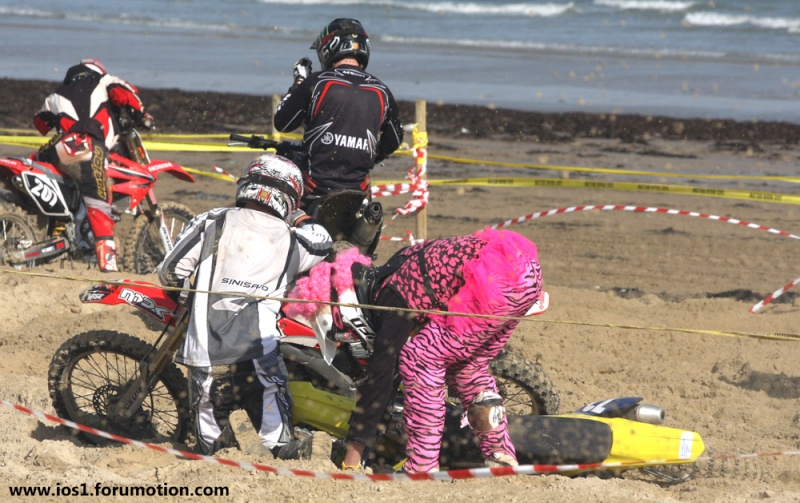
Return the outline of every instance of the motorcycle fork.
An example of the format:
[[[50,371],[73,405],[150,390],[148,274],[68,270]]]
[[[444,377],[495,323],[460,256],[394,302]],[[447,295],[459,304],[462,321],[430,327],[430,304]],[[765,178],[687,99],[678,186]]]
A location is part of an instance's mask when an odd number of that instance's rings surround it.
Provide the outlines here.
[[[138,376],[129,382],[118,396],[111,409],[117,417],[123,420],[130,420],[136,413],[168,363],[172,361],[173,356],[184,340],[189,321],[189,309],[184,308],[180,314],[177,323],[173,327],[168,326],[162,334],[160,340],[156,342],[155,350],[146,356],[140,364]]]
[[[155,194],[151,190],[139,205],[140,212],[150,221],[155,220],[158,224],[158,229],[159,239],[167,255],[174,247],[174,237],[171,231],[167,225],[164,215],[158,205]]]

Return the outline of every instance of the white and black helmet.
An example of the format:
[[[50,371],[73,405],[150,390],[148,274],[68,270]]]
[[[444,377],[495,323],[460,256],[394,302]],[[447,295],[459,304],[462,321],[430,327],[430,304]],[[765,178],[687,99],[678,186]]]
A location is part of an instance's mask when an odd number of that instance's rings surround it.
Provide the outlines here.
[[[265,207],[284,219],[293,211],[297,209],[303,193],[303,182],[302,175],[298,167],[288,159],[281,156],[270,154],[265,154],[251,162],[237,183],[236,206],[242,206],[249,202]]]

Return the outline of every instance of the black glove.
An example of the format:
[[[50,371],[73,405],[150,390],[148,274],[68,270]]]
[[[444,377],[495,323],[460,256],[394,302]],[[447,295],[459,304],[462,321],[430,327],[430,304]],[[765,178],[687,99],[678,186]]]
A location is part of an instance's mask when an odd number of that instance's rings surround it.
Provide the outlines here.
[[[298,226],[305,221],[310,220],[310,216],[306,214],[306,212],[300,209],[297,209],[288,214],[285,220],[287,224],[293,227],[297,227]]]
[[[133,112],[133,117],[136,124],[139,127],[146,130],[151,130],[155,128],[155,122],[153,116],[148,113],[144,113],[135,109]]]
[[[293,72],[295,83],[301,82],[311,74],[312,70],[312,63],[309,58],[303,57],[294,64]]]

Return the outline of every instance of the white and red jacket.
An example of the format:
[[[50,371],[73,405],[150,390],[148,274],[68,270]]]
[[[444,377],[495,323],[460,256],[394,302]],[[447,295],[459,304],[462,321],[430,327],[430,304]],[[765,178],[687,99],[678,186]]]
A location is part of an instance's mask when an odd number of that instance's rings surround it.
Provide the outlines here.
[[[143,113],[144,109],[138,94],[137,88],[120,78],[109,74],[101,75],[95,72],[85,72],[80,77],[65,85],[61,86],[48,96],[39,112],[33,118],[34,126],[43,135],[47,134],[50,130],[57,127],[63,132],[86,133],[104,142],[107,148],[111,149],[116,143],[119,129],[115,108],[127,107],[135,113]]]

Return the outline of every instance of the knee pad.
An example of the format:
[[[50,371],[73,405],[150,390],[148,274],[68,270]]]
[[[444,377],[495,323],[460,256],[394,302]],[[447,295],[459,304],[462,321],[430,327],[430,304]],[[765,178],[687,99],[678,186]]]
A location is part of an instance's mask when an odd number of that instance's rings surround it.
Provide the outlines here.
[[[497,393],[490,391],[481,391],[475,398],[469,406],[467,412],[467,422],[474,431],[479,432],[487,432],[493,430],[502,424],[505,417],[505,410],[502,397]]]
[[[78,133],[72,133],[67,135],[56,144],[55,149],[59,160],[62,165],[79,164],[77,163],[88,161],[92,158],[93,152],[93,141],[90,136]]]

